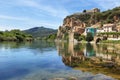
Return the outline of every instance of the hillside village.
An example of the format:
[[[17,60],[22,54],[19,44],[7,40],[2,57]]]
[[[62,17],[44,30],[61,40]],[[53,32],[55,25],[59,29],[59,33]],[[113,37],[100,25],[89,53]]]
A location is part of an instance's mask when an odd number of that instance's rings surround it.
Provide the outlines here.
[[[77,33],[77,36],[79,37],[79,36],[85,36],[86,37],[88,33],[91,33],[94,39],[93,40],[96,41],[98,39],[98,40],[120,40],[120,13],[117,13],[117,12],[120,9],[120,7],[112,9],[115,11],[113,13],[110,13],[110,11],[109,10],[105,12],[100,12],[100,9],[97,8],[95,8],[91,10],[83,10],[83,12],[82,13],[75,13],[75,14],[68,16],[64,19],[64,21],[63,21],[63,25],[59,27],[59,29],[58,28],[57,39],[64,39],[64,40],[66,39],[70,41],[78,41],[75,37]],[[109,13],[109,15],[103,16],[105,14]],[[105,18],[106,16],[108,16],[106,19],[102,19]],[[116,12],[114,15],[113,13]],[[112,16],[110,15],[113,14]],[[110,16],[111,18],[108,17]],[[102,17],[101,14],[102,14]],[[111,11],[112,12],[112,11]],[[108,22],[107,22],[108,21]]]

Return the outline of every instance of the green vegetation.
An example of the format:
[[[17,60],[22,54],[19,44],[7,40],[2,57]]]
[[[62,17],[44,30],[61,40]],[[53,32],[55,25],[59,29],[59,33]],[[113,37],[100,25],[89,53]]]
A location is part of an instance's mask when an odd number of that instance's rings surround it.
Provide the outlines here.
[[[74,38],[78,41],[80,41],[85,40],[85,36],[77,33],[74,33]]]
[[[0,32],[0,41],[32,41],[33,40],[32,36],[23,32],[19,30],[12,30],[10,31],[3,31],[5,32],[1,31]]]
[[[100,42],[103,43],[116,43],[116,44],[120,43],[120,40],[104,40]]]
[[[120,35],[120,32],[101,32],[103,33],[98,33],[98,35]]]
[[[71,29],[71,28],[67,26],[63,28],[62,26],[59,26],[60,33],[59,36],[55,37],[58,39],[67,40],[68,42],[69,38],[69,32]]]
[[[86,37],[86,41],[89,42],[93,40],[93,36],[92,33],[88,32]]]
[[[57,30],[52,29],[43,27],[35,27],[24,31],[25,33],[30,34],[35,38],[42,39],[48,37],[50,36],[48,35],[52,35],[53,33],[53,35],[57,33]]]
[[[83,13],[74,14],[66,17],[67,18],[74,18],[74,20],[79,20],[85,23],[86,23],[86,27],[88,27],[92,25],[93,24],[100,22],[101,24],[101,26],[106,23],[110,23],[119,22],[120,20],[120,7],[115,7],[117,8],[113,8],[112,10],[102,11],[104,12],[89,13],[86,13],[86,10],[83,11]]]
[[[120,36],[120,32],[105,32],[101,33],[98,33],[98,36],[103,36],[104,40],[107,40],[108,37],[117,38]]]
[[[81,41],[80,34],[76,33],[74,33],[74,38],[79,41]]]
[[[73,29],[78,26],[82,28],[85,27],[92,27],[90,26],[94,27],[99,28],[103,27],[103,25],[109,23],[113,23],[117,25],[115,26],[119,26],[120,24],[120,7],[115,7],[117,8],[113,8],[113,9],[101,12],[97,11],[99,12],[88,12],[85,10],[84,9],[82,13],[77,13],[70,15],[65,18],[63,22],[63,26],[61,26],[60,25],[58,34],[57,39],[62,39],[60,40],[65,39],[65,40],[67,39],[66,34],[67,34],[73,31]],[[87,38],[86,36],[86,40],[85,37],[80,35],[81,34],[85,31],[82,31],[82,29],[79,30],[80,33],[80,34],[75,33],[74,35],[74,39],[78,40],[76,41],[82,41],[84,40],[88,41],[89,42],[93,40],[93,39],[92,35],[90,38],[88,34]],[[110,37],[118,38],[120,36],[120,32],[111,32],[109,33],[103,33],[97,34],[99,35],[97,36],[102,35],[103,39],[104,38],[103,40],[105,40],[109,37]],[[76,28],[74,31],[76,32],[78,31]],[[98,43],[100,40],[101,39],[98,39]],[[94,33],[94,30],[93,31]]]
[[[65,33],[64,36],[64,40],[68,40],[67,41],[69,40],[69,36],[68,33]]]
[[[89,42],[93,40],[94,38],[92,34],[92,33],[89,32],[89,34],[88,32],[86,37],[83,35],[76,33],[74,34],[74,38],[78,41],[85,41]]]
[[[58,34],[52,34],[50,35],[46,36],[48,37],[42,37],[41,40],[55,40],[57,35]]]

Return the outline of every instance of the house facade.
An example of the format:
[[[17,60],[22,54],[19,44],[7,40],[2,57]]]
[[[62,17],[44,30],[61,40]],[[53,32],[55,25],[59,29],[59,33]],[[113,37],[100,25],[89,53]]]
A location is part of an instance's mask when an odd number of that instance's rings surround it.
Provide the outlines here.
[[[97,33],[110,32],[117,32],[118,30],[115,24],[104,24],[102,28],[97,29]]]
[[[117,32],[116,25],[114,24],[104,24],[103,27],[104,32]]]

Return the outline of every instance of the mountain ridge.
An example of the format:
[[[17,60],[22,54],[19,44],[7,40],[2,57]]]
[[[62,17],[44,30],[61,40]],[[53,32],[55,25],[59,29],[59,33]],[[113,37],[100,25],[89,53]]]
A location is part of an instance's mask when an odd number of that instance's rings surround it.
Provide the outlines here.
[[[26,33],[31,34],[34,38],[41,37],[39,38],[43,37],[46,37],[52,34],[56,34],[57,33],[57,29],[47,28],[43,26],[39,26],[41,27],[34,27],[23,31]]]

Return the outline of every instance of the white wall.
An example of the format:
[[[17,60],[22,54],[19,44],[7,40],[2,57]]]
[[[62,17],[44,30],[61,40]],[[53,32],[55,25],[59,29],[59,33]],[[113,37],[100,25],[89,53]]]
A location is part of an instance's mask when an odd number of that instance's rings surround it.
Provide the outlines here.
[[[108,40],[120,40],[120,38],[108,38]]]

